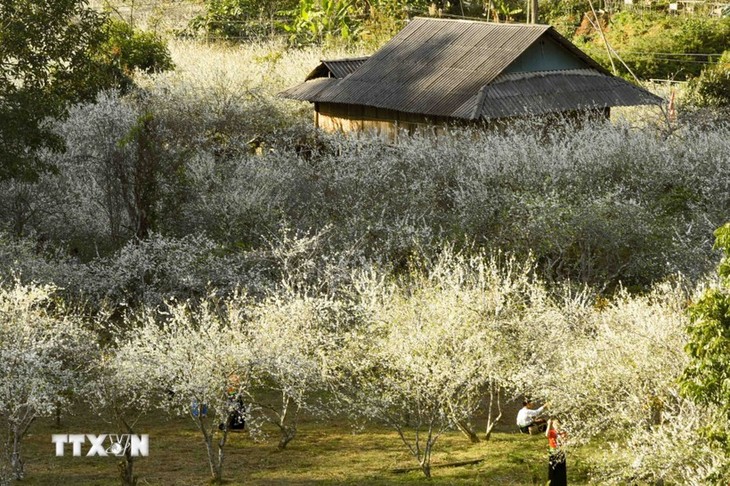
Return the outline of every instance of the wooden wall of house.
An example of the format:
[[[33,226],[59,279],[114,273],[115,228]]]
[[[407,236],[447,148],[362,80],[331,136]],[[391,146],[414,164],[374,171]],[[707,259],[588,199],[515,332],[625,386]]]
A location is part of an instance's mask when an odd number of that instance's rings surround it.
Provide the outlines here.
[[[510,127],[518,117],[493,120],[488,123],[480,121],[458,123],[453,119],[433,117],[357,105],[315,103],[315,126],[325,131],[332,132],[340,131],[345,132],[367,133],[379,136],[385,140],[393,142],[397,140],[398,136],[405,134],[419,134],[439,137],[448,134],[448,126],[475,127],[484,128],[489,127],[495,130],[500,130]],[[578,125],[583,121],[593,119],[610,118],[610,108],[573,111],[558,114],[548,114],[538,117],[546,128],[553,125],[561,119],[570,119]]]
[[[445,131],[445,127],[450,120],[453,125],[453,121],[445,118],[433,117],[365,106],[325,103],[315,103],[315,126],[323,130],[331,132],[339,131],[348,132],[366,132],[380,136],[387,140],[395,141],[400,133],[414,134],[418,132],[439,134]]]

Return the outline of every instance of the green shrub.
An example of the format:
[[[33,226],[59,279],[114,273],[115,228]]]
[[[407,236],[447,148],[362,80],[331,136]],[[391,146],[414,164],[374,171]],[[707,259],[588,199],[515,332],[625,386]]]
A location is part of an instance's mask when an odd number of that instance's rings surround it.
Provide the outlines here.
[[[691,80],[688,86],[688,101],[691,103],[701,107],[713,107],[717,108],[730,107],[730,50],[726,50],[717,64],[712,65],[701,72],[699,76]]]
[[[0,106],[0,179],[15,177],[32,179],[50,167],[41,163],[35,155],[37,150],[46,149],[60,151],[63,147],[61,141],[49,131],[44,119],[63,115],[67,104],[91,98],[99,88],[98,64],[93,57],[103,40],[102,29],[104,18],[81,0],[27,1],[0,1]]]
[[[358,11],[350,1],[344,0],[300,0],[298,7],[290,13],[293,15],[292,23],[283,27],[290,35],[290,42],[297,45],[332,43],[334,41],[341,41],[348,42],[358,37],[361,26],[361,20],[358,15]]]
[[[722,251],[724,256],[718,268],[718,279],[713,286],[707,289],[690,307],[691,324],[687,329],[689,340],[685,348],[690,360],[680,381],[682,393],[696,403],[718,407],[720,412],[716,415],[707,417],[702,430],[703,436],[721,447],[726,451],[730,450],[730,430],[728,430],[728,418],[730,418],[730,386],[728,386],[728,371],[727,364],[730,353],[730,221],[715,231],[716,240],[715,248]],[[730,472],[725,461],[724,475],[713,479],[715,484],[726,483]]]
[[[103,47],[105,56],[125,74],[129,75],[136,69],[149,73],[161,72],[173,69],[174,65],[170,54],[164,41],[159,36],[152,32],[147,32],[134,29],[131,25],[123,21],[109,20],[105,27],[107,39]]]
[[[137,70],[150,74],[171,70],[174,66],[171,55],[164,40],[154,33],[135,29],[129,24],[124,21],[105,18],[97,34],[99,40],[98,44],[94,49],[89,51],[90,77],[85,86],[83,100],[93,99],[100,91],[110,89],[118,89],[125,92],[135,85],[131,75]]]

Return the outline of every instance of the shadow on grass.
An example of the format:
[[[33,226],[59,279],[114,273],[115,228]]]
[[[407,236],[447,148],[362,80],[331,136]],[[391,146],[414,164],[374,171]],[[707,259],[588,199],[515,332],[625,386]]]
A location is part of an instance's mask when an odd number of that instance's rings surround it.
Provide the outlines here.
[[[226,451],[224,476],[228,485],[382,485],[423,483],[427,481],[419,470],[395,475],[392,469],[418,466],[396,433],[388,429],[370,428],[357,434],[345,423],[304,421],[296,438],[285,451],[277,451],[276,446],[278,440],[275,429],[267,430],[268,436],[255,442],[246,432],[230,434]],[[472,445],[457,432],[450,432],[439,438],[434,451],[433,464],[484,459],[480,464],[435,469],[430,484],[438,485],[467,484],[544,485],[547,479],[547,445],[545,437],[503,432],[495,433],[490,441]],[[26,485],[102,485],[119,484],[116,457],[56,457],[51,433],[115,433],[108,424],[89,413],[79,412],[76,416],[66,417],[61,428],[54,427],[50,421],[39,421],[33,426],[25,444],[27,471]],[[188,418],[170,418],[162,416],[145,416],[137,426],[138,432],[150,435],[150,456],[136,459],[135,469],[140,485],[201,485],[210,483],[210,473],[202,437]],[[579,468],[572,472],[570,455],[567,464],[572,485],[587,483]]]

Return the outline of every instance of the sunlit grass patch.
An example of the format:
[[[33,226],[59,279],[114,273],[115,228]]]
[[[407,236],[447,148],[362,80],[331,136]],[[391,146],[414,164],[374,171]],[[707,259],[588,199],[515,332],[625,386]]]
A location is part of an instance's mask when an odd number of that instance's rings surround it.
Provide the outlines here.
[[[176,84],[184,85],[193,89],[247,89],[259,88],[272,95],[281,90],[304,81],[305,77],[319,64],[320,60],[362,56],[370,53],[362,48],[344,49],[316,47],[301,49],[289,49],[283,40],[276,40],[268,42],[232,44],[220,43],[206,43],[194,40],[179,40],[171,39],[168,45],[176,69],[172,72],[155,75],[148,78],[142,77],[138,80],[145,86],[155,85],[161,81],[174,80]]]
[[[309,420],[301,425],[297,438],[283,452],[276,449],[277,439],[275,430],[268,428],[262,440],[253,440],[246,431],[230,434],[226,452],[224,478],[230,485],[315,484],[378,485],[421,483],[426,480],[418,468],[405,473],[394,473],[395,468],[416,468],[417,464],[407,451],[395,431],[374,427],[357,432],[346,423],[337,421],[317,422]],[[546,439],[543,435],[530,436],[514,433],[508,425],[503,425],[504,431],[494,433],[491,439],[472,445],[458,432],[448,432],[438,439],[434,456],[433,484],[502,484],[517,485],[544,484],[547,477]],[[64,418],[59,429],[48,419],[37,421],[28,437],[25,450],[28,474],[24,485],[58,485],[73,484],[96,485],[118,484],[116,457],[72,457],[68,449],[64,457],[55,457],[51,433],[98,433],[114,432],[109,424],[86,412]],[[210,476],[201,436],[188,418],[147,415],[137,426],[137,432],[150,434],[150,456],[136,459],[135,470],[142,484],[167,485],[207,484]],[[587,480],[584,458],[591,449],[569,451],[568,468],[571,484],[585,484]],[[454,467],[438,467],[443,464],[482,459],[478,464]]]

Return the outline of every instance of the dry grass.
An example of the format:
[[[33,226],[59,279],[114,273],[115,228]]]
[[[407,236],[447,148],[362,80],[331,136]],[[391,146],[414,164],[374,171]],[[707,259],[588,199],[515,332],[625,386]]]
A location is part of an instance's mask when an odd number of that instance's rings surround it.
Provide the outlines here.
[[[347,424],[335,422],[320,423],[305,420],[298,436],[283,453],[276,451],[276,437],[273,430],[269,438],[256,442],[246,432],[231,434],[223,473],[229,485],[296,485],[319,484],[379,485],[421,482],[425,480],[420,470],[399,475],[390,471],[395,468],[413,467],[417,465],[393,431],[372,427],[356,434]],[[450,432],[439,439],[433,464],[479,459],[485,460],[477,465],[434,469],[432,484],[464,484],[515,485],[546,484],[546,439],[542,436],[528,436],[515,433],[508,425],[488,442],[471,445],[458,432]],[[41,420],[34,425],[25,443],[27,478],[23,483],[29,485],[99,485],[116,484],[117,464],[114,458],[90,458],[69,456],[55,457],[51,433],[108,433],[111,427],[89,413],[64,418],[63,426],[57,429],[50,420]],[[190,420],[184,417],[170,419],[162,415],[158,417],[148,416],[139,423],[139,432],[150,434],[150,457],[138,459],[136,470],[141,484],[168,485],[208,484],[209,474],[202,439]],[[569,472],[572,484],[587,483],[584,451],[570,451]]]
[[[90,0],[89,5],[98,10],[109,12],[113,18],[117,18],[129,22],[135,26],[147,30],[151,30],[163,35],[168,35],[186,28],[192,19],[205,12],[205,2],[198,0]]]
[[[220,86],[221,82],[233,89],[260,88],[272,93],[304,81],[305,77],[319,64],[320,60],[368,55],[370,53],[362,49],[327,49],[319,47],[312,47],[304,49],[288,49],[283,41],[273,41],[262,43],[244,43],[240,44],[208,43],[192,40],[170,40],[168,46],[176,67],[174,72],[161,75],[157,78],[174,77],[179,83],[200,88],[209,88],[213,85]]]

